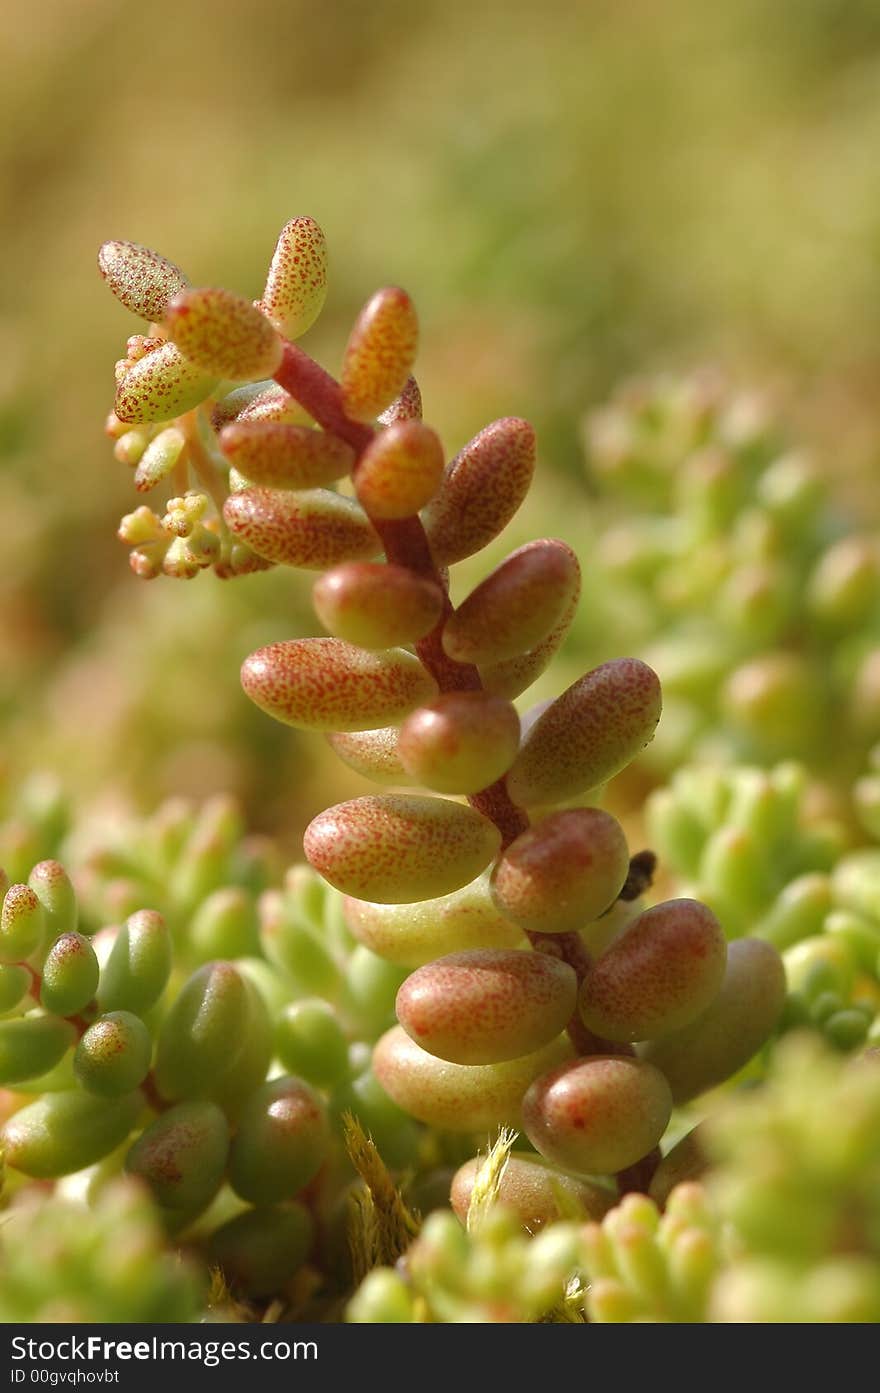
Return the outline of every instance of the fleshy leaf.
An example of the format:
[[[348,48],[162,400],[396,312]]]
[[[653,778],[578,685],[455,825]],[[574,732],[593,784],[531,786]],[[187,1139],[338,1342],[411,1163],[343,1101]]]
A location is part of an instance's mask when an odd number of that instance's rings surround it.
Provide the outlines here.
[[[224,506],[224,519],[231,532],[265,560],[315,570],[322,570],[345,561],[366,559],[376,555],[381,545],[364,512],[354,500],[324,489],[289,491],[263,487],[251,487],[230,495]]]
[[[347,414],[356,420],[369,422],[389,406],[405,387],[416,355],[418,340],[418,323],[413,303],[405,291],[396,287],[389,287],[377,291],[362,310],[352,330],[345,352],[341,376],[343,403]]]
[[[421,393],[416,379],[411,375],[407,380],[400,394],[378,418],[381,424],[388,426],[398,421],[411,420],[421,420],[423,414]]]
[[[561,1036],[534,1053],[496,1065],[461,1065],[438,1059],[414,1043],[400,1026],[395,1026],[380,1039],[373,1052],[373,1069],[381,1085],[399,1107],[418,1119],[444,1131],[485,1133],[505,1124],[520,1129],[522,1125],[521,1106],[524,1092],[534,1079],[570,1056],[571,1048],[566,1037]]]
[[[460,1064],[491,1064],[523,1056],[548,1044],[564,1030],[574,1010],[578,983],[573,968],[559,959],[543,953],[485,949],[474,949],[445,956],[416,970],[402,985],[396,997],[397,1018],[412,1040],[433,1055]]]
[[[580,589],[580,568],[574,552],[564,542],[543,538],[519,548],[469,594],[446,623],[443,633],[443,646],[448,655],[458,662],[478,665],[499,663],[529,652],[548,639],[578,596]]]
[[[402,566],[365,562],[348,562],[328,571],[317,580],[313,589],[313,603],[319,619],[333,636],[374,649],[388,648],[415,642],[433,629],[438,622],[443,610],[444,597],[439,585]]]
[[[449,565],[478,552],[499,534],[515,514],[525,497],[531,482],[535,465],[535,434],[530,424],[521,418],[509,417],[494,421],[468,443],[448,466],[438,493],[425,510],[423,521],[437,564]]]
[[[160,322],[164,319],[169,301],[188,285],[187,278],[179,268],[156,252],[142,245],[127,241],[111,240],[103,244],[98,253],[98,268],[116,298],[131,312],[150,322]]]
[[[305,832],[304,847],[309,862],[336,888],[359,898],[388,903],[404,903],[447,894],[472,880],[484,870],[500,848],[500,834],[494,824],[469,807],[443,799],[420,796],[390,794],[363,797],[331,807],[314,819]]]
[[[220,447],[232,466],[254,484],[277,488],[308,489],[332,484],[350,472],[355,458],[354,452],[348,444],[333,434],[303,426],[269,421],[237,420],[224,427],[219,438]]]
[[[355,485],[359,499],[371,516],[383,519],[399,519],[415,515],[434,497],[443,476],[445,461],[441,442],[435,432],[417,420],[401,420],[378,432],[360,457],[355,474]]]
[[[218,382],[218,376],[209,374],[185,358],[175,343],[168,342],[134,363],[125,374],[117,389],[114,411],[120,420],[130,424],[144,424],[168,421],[193,409],[210,396]]]
[[[303,335],[319,316],[326,296],[327,254],[324,232],[311,217],[298,217],[288,222],[281,231],[273,254],[261,303],[262,308],[279,332],[289,339],[295,339]]]
[[[652,738],[662,709],[660,684],[653,670],[637,659],[625,658],[604,663],[577,681],[551,704],[530,730],[507,781],[513,801],[526,805],[563,802],[606,782],[628,764]]]
[[[242,667],[241,678],[244,691],[263,711],[284,723],[302,728],[329,731],[360,731],[377,729],[401,718],[418,705],[436,695],[436,684],[415,657],[400,648],[376,654],[331,637],[287,641],[269,645],[248,656]]]
[[[505,851],[493,873],[492,892],[498,910],[530,933],[564,933],[579,930],[604,913],[613,904],[625,882],[629,866],[628,848],[622,828],[613,816],[597,808],[581,808],[554,813],[519,836]]]
[[[223,289],[190,289],[179,294],[169,303],[167,315],[168,332],[186,358],[203,370],[226,380],[246,382],[272,376],[280,364],[282,353],[282,342],[266,315],[250,301]]]

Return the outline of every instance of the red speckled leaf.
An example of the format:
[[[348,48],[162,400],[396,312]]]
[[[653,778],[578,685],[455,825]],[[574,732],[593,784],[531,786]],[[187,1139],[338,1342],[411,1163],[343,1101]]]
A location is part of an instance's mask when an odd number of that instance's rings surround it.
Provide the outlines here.
[[[112,240],[104,243],[98,253],[98,264],[101,274],[116,297],[128,310],[150,322],[161,322],[164,318],[169,301],[187,286],[187,278],[179,268],[156,252],[144,246],[126,241]]]
[[[532,479],[535,465],[535,434],[529,422],[511,416],[491,423],[467,444],[449,465],[438,493],[425,510],[423,521],[437,564],[449,565],[478,552],[499,534],[515,514],[525,497]]]
[[[286,491],[264,487],[250,487],[229,495],[224,506],[224,519],[231,532],[265,560],[319,571],[347,560],[367,559],[382,550],[379,540],[359,505],[352,500],[327,490]]]
[[[361,731],[378,729],[399,720],[420,703],[436,694],[436,684],[414,656],[400,649],[375,654],[334,638],[297,639],[270,645],[251,654],[242,666],[241,678],[244,691],[260,708],[282,722],[302,728],[326,731]]]
[[[434,496],[444,474],[445,460],[441,442],[435,432],[420,421],[397,421],[377,434],[362,454],[355,473],[355,485],[359,499],[371,516],[382,519],[399,519],[417,514]]]
[[[316,222],[308,217],[298,217],[288,222],[280,233],[272,259],[261,303],[263,309],[278,331],[290,339],[296,339],[308,330],[320,314],[326,294],[327,253],[324,234]]]
[[[273,375],[282,360],[282,342],[270,321],[253,303],[224,289],[198,289],[183,291],[170,302],[167,313],[168,332],[186,358],[204,370],[226,380],[247,382]]]
[[[512,799],[522,805],[563,802],[602,784],[624,768],[652,738],[661,712],[660,682],[653,670],[637,659],[624,658],[605,663],[585,675],[550,705],[529,732],[507,781]]]
[[[191,410],[209,397],[217,384],[218,378],[184,358],[176,344],[168,342],[133,364],[118,385],[114,410],[119,420],[131,424],[144,424],[168,421]]]
[[[446,623],[443,634],[443,646],[448,655],[460,663],[495,664],[525,654],[546,641],[578,598],[580,590],[580,568],[574,552],[562,541],[543,539],[529,543],[515,551],[466,598]]]
[[[366,796],[330,808],[313,820],[305,833],[304,848],[310,863],[337,889],[359,898],[388,903],[407,903],[452,892],[477,877],[497,853],[501,838],[496,826],[470,807],[447,800],[407,794]]]
[[[219,442],[224,455],[239,472],[253,483],[277,488],[308,489],[333,483],[350,472],[355,456],[351,447],[337,436],[304,426],[271,421],[246,419],[232,422],[223,428]]]
[[[405,387],[416,355],[418,340],[418,325],[414,305],[404,290],[389,286],[376,292],[361,312],[352,330],[344,356],[341,381],[345,411],[355,420],[370,421],[389,406]]]

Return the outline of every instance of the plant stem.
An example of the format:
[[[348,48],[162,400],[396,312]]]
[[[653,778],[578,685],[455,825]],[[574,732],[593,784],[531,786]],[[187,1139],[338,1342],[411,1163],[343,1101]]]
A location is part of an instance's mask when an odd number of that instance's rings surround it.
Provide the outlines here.
[[[452,611],[446,582],[433,558],[424,528],[418,516],[397,520],[369,519],[381,539],[387,560],[408,569],[438,585],[444,594],[444,611],[436,627],[415,645],[419,658],[435,680],[440,692],[484,690],[477,667],[456,662],[446,654],[442,644],[443,627]],[[345,412],[341,387],[331,375],[293,343],[286,343],[281,364],[274,379],[298,401],[320,426],[349,443],[359,458],[374,436],[373,427],[352,420]],[[504,849],[530,827],[528,815],[511,800],[504,778],[467,799],[472,806],[490,820],[500,831]],[[580,983],[591,965],[591,956],[578,933],[549,935],[527,934],[534,949],[560,958],[572,967]],[[567,1030],[578,1053],[632,1053],[631,1047],[612,1044],[593,1035],[583,1024],[576,1010]],[[352,474],[356,478],[357,459]]]

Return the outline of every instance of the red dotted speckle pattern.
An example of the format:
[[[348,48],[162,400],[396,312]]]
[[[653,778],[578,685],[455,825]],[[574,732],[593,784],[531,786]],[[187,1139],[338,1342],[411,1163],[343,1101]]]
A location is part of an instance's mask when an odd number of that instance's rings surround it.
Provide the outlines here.
[[[239,420],[226,425],[222,430],[219,439],[221,450],[232,465],[252,483],[276,488],[307,489],[331,484],[349,473],[356,455],[348,444],[333,434],[299,425],[263,420]]]
[[[383,425],[388,426],[398,421],[411,420],[422,420],[423,408],[421,393],[419,386],[415,378],[411,375],[407,380],[401,393],[384,412],[379,415],[379,422]]]
[[[571,1055],[571,1047],[566,1037],[560,1036],[539,1051],[514,1060],[492,1065],[461,1065],[438,1059],[416,1045],[398,1025],[389,1031],[378,1042],[373,1053],[373,1070],[381,1086],[402,1109],[419,1120],[444,1130],[459,1132],[490,1132],[502,1125],[522,1128],[521,1105],[523,1096],[533,1079]]]
[[[168,421],[196,407],[210,395],[217,383],[217,378],[186,359],[174,343],[166,342],[159,348],[137,361],[125,374],[117,389],[114,410],[119,420],[129,424],[144,424]]]
[[[477,949],[449,955],[416,970],[401,987],[397,996],[397,1017],[411,1038],[430,1053],[459,1064],[490,1064],[520,1057],[547,1044],[564,1030],[576,1002],[577,979],[573,969],[561,960],[539,953]]]
[[[311,217],[298,217],[288,222],[280,233],[271,262],[261,303],[263,309],[277,329],[289,339],[296,339],[305,333],[317,319],[323,307],[327,286],[327,249],[323,231]]]
[[[377,554],[382,546],[362,509],[353,500],[323,489],[288,491],[264,487],[252,487],[230,495],[224,505],[224,519],[231,532],[265,560],[307,569],[322,570],[348,560],[366,559]]]
[[[532,933],[564,933],[580,930],[605,912],[616,899],[626,879],[629,864],[628,849],[622,827],[609,813],[593,808],[566,810],[549,816],[517,838],[505,851],[493,873],[492,890],[498,910]]]
[[[111,240],[103,244],[99,251],[98,262],[100,273],[118,300],[131,312],[150,322],[161,322],[164,318],[169,301],[187,286],[187,279],[179,268],[156,252],[144,246],[127,241]]]
[[[457,662],[477,664],[497,663],[531,651],[553,633],[574,600],[576,604],[580,591],[580,568],[574,552],[564,542],[542,538],[519,548],[469,594],[445,625],[442,638],[444,650]]]
[[[361,312],[353,328],[345,351],[340,381],[345,412],[357,421],[371,421],[399,395],[407,383],[418,347],[418,324],[414,306],[406,292],[396,287],[387,287],[376,292]]]
[[[408,903],[450,893],[478,876],[498,852],[501,836],[494,824],[466,805],[423,796],[390,794],[363,797],[331,807],[316,817],[306,830],[303,846],[309,862],[335,887],[356,898],[387,903]]]
[[[403,650],[373,653],[332,637],[284,641],[259,649],[245,660],[241,673],[242,686],[249,697],[268,714],[285,723],[302,728],[329,731],[355,731],[376,729],[400,719],[421,702],[436,694],[436,684],[416,658]]]
[[[443,476],[445,463],[442,445],[436,433],[419,421],[398,421],[377,434],[360,457],[354,477],[359,500],[372,516],[383,519],[396,519],[410,517],[420,511],[434,496]]]
[[[661,712],[661,693],[659,680],[651,668],[637,659],[621,658],[601,665],[577,681],[551,705],[530,730],[507,782],[512,800],[521,805],[561,802],[601,785],[624,768],[652,738]]]
[[[410,780],[400,761],[397,751],[398,729],[392,726],[363,732],[335,732],[327,736],[328,742],[340,760],[355,772],[380,784],[408,784]]]
[[[726,939],[716,918],[704,904],[688,899],[675,899],[643,911],[595,964],[583,982],[580,1003],[581,1014],[588,1027],[606,1038],[620,1042],[644,1040],[680,1029],[706,1009],[719,991],[724,975],[727,953]]]
[[[247,382],[272,376],[280,364],[283,347],[275,328],[259,308],[250,301],[224,289],[207,288],[183,291],[169,303],[167,314],[168,332],[186,358],[219,378]]]
[[[509,417],[492,422],[467,444],[448,466],[439,492],[425,511],[423,520],[434,557],[438,565],[453,564],[479,551],[498,535],[514,515],[525,498],[533,476],[535,464],[535,434],[530,424],[521,418]]]
[[[601,1175],[619,1172],[648,1154],[663,1135],[671,1113],[672,1101],[668,1085],[660,1071],[638,1059],[618,1056],[590,1056],[562,1065],[534,1081],[525,1096],[522,1107],[524,1130],[537,1150],[551,1162],[576,1171]]]

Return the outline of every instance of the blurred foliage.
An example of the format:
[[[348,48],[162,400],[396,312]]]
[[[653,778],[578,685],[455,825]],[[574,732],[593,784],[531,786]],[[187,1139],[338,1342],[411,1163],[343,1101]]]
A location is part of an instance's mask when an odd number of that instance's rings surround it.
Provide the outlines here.
[[[327,774],[319,755],[247,711],[238,691],[238,661],[256,643],[315,628],[302,580],[281,574],[178,592],[134,582],[114,532],[133,490],[100,434],[113,387],[110,365],[130,327],[96,279],[93,256],[103,238],[124,235],[159,247],[201,281],[257,292],[278,226],[293,213],[310,212],[326,228],[333,256],[330,305],[309,348],[334,368],[350,317],[378,283],[404,283],[420,308],[425,336],[419,371],[428,415],[451,452],[493,415],[515,411],[535,420],[542,446],[548,525],[578,544],[579,516],[550,495],[579,470],[578,420],[622,374],[712,359],[791,398],[841,482],[877,512],[860,481],[875,449],[872,413],[878,374],[880,203],[873,156],[880,119],[880,11],[872,0],[726,0],[710,7],[695,0],[551,1],[539,10],[519,0],[460,5],[259,0],[206,12],[193,0],[123,10],[106,0],[13,2],[6,26],[7,74],[0,96],[0,363],[0,492],[5,544],[0,586],[0,702],[8,778],[54,763],[84,798],[112,781],[147,806],[169,791],[208,793],[227,786],[244,795],[260,821],[302,825]]]

